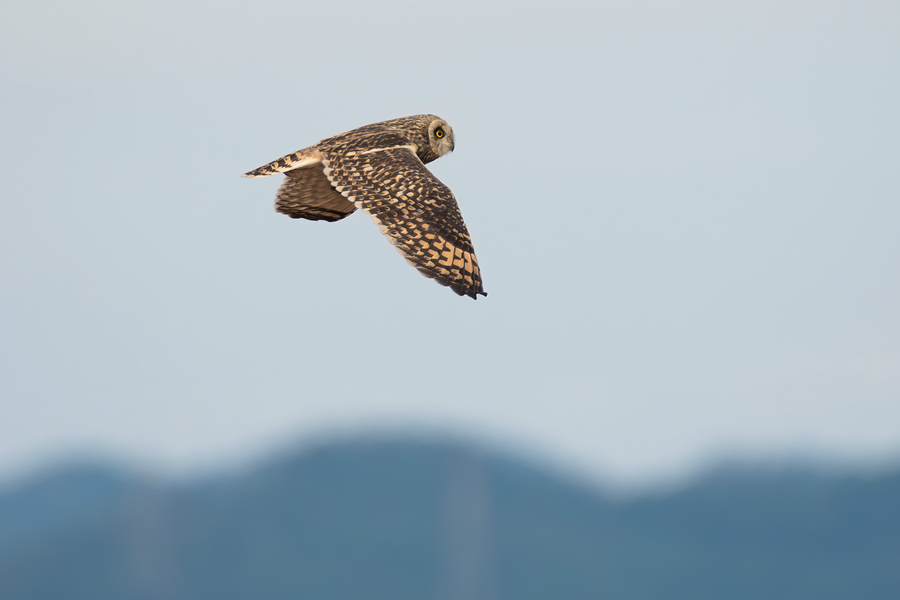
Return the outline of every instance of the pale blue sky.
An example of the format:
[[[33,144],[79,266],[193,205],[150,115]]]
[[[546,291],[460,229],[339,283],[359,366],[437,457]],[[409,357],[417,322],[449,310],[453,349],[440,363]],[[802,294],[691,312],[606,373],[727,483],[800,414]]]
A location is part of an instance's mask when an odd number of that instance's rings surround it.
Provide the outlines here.
[[[895,2],[486,2],[42,2],[13,0],[0,23],[0,141],[0,478],[74,450],[94,450],[177,471],[220,465],[308,435],[377,427],[441,428],[504,441],[591,473],[634,482],[678,471],[725,453],[774,455],[792,450],[871,460],[900,454],[900,49],[900,9]],[[489,297],[472,302],[415,274],[362,213],[335,224],[293,221],[271,208],[278,179],[243,180],[240,174],[320,139],[370,122],[426,111],[440,115],[454,127],[457,151],[430,166],[454,190],[473,236]]]

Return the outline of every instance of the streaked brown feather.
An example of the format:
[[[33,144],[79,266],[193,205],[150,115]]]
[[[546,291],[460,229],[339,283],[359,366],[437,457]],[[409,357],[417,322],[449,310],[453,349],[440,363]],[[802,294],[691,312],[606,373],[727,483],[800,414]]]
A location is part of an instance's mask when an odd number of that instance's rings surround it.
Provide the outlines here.
[[[328,154],[325,174],[342,194],[368,213],[402,255],[425,276],[451,288],[458,294],[476,298],[477,294],[485,295],[479,268],[469,234],[452,191],[436,178],[409,148],[394,148],[363,153],[339,156]]]
[[[356,210],[355,206],[335,190],[323,172],[323,165],[319,163],[309,167],[287,171],[286,176],[278,190],[275,203],[276,211],[296,219],[335,221],[345,218]]]

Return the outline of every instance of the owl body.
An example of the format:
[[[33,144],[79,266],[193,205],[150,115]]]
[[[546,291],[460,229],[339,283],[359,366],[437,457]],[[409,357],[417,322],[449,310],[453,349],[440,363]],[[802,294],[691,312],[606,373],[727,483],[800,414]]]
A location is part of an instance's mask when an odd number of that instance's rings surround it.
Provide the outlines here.
[[[445,121],[433,115],[416,115],[372,124],[326,139],[312,146],[285,156],[244,175],[249,178],[283,173],[287,176],[276,194],[276,210],[291,217],[312,220],[338,221],[359,209],[367,212],[405,259],[424,275],[450,288],[458,294],[476,298],[478,294],[484,295],[480,271],[471,240],[453,193],[428,170],[424,165],[455,149],[453,131]]]

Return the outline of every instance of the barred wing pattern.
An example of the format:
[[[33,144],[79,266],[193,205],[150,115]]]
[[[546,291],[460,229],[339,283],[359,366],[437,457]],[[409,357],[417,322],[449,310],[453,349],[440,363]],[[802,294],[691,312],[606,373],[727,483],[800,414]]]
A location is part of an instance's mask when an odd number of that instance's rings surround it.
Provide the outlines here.
[[[321,220],[332,222],[345,218],[356,210],[355,206],[335,190],[324,174],[322,164],[318,163],[308,167],[286,171],[286,176],[276,195],[276,211],[296,219]]]
[[[428,170],[409,144],[389,147],[339,153],[323,152],[324,173],[336,190],[354,204],[368,213],[406,260],[423,274],[450,288],[458,294],[476,298],[478,294],[484,295],[480,271],[470,238],[453,193]]]

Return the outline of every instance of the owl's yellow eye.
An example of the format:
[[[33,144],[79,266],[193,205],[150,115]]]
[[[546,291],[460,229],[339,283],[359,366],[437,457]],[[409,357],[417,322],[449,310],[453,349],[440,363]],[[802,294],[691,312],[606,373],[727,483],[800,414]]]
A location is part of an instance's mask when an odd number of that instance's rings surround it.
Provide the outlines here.
[[[439,128],[435,130],[434,135],[438,138],[442,138],[444,135],[443,129]]]

